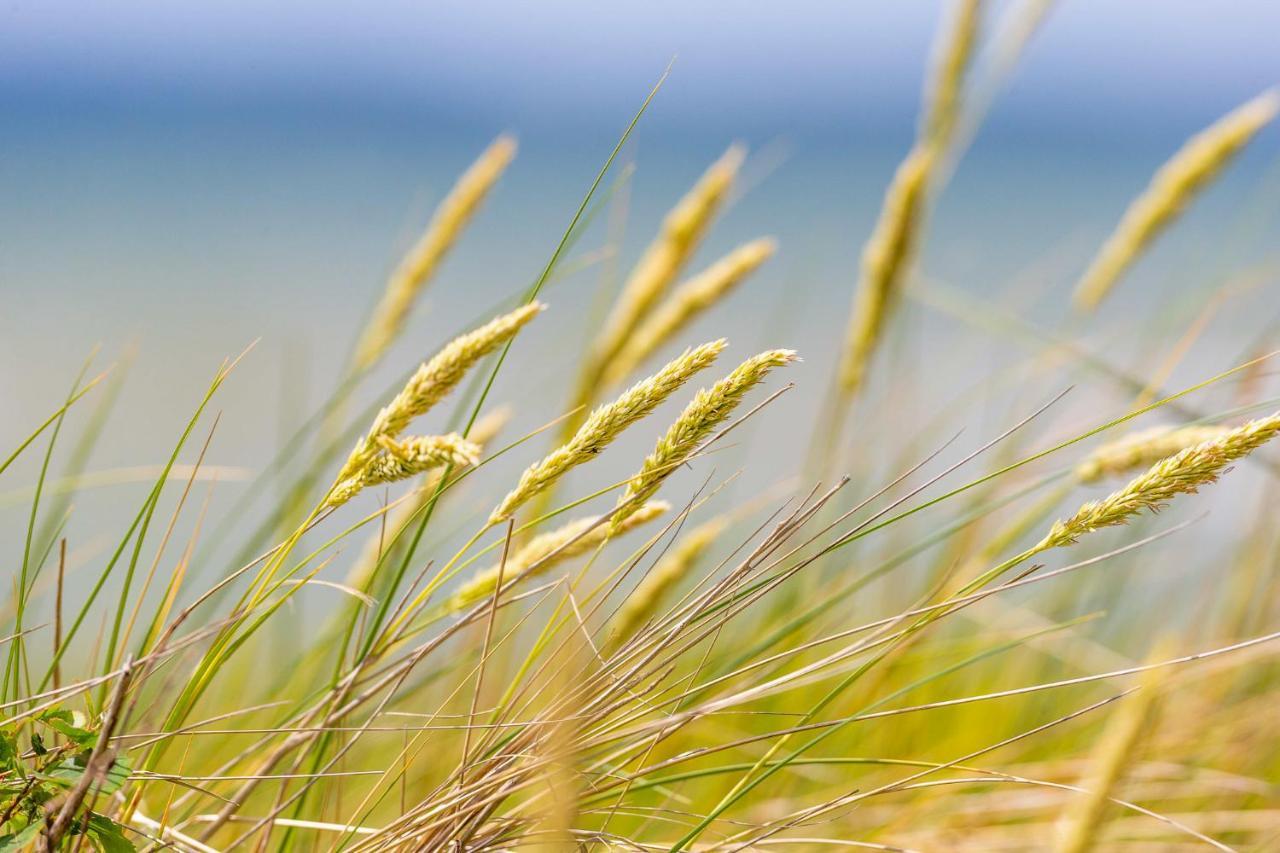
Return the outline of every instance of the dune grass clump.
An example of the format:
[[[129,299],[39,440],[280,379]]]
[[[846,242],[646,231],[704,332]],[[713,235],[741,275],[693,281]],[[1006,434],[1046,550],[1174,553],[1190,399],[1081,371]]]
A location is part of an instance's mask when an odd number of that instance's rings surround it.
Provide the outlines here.
[[[975,114],[968,83],[986,5],[960,0],[941,42],[918,130],[865,249],[850,327],[763,325],[735,369],[687,393],[730,344],[688,340],[691,322],[728,325],[731,293],[776,253],[773,239],[751,240],[704,266],[698,248],[734,192],[743,149],[732,146],[673,209],[633,267],[601,328],[574,296],[554,337],[539,323],[544,289],[571,277],[609,169],[644,112],[643,107],[605,162],[534,282],[475,312],[490,321],[416,336],[410,309],[514,155],[514,142],[500,137],[458,182],[391,280],[330,396],[305,414],[262,470],[230,483],[220,438],[236,415],[213,402],[253,357],[222,364],[154,468],[92,469],[119,386],[86,367],[0,459],[0,510],[14,513],[9,599],[0,609],[0,851],[607,851],[936,850],[1269,850],[1276,847],[1280,617],[1275,450],[1278,400],[1269,327],[1238,364],[1176,363],[1211,320],[1183,315],[1162,291],[1143,320],[1155,355],[1093,352],[1083,332],[1132,332],[1134,318],[1091,311],[1044,330],[967,293],[951,316],[992,356],[943,365],[973,380],[954,395],[923,380],[956,351],[907,340],[901,366],[876,359],[893,311],[914,311],[910,272],[925,240],[928,209]],[[1110,282],[1275,111],[1268,96],[1231,115],[1175,158],[1123,224],[1126,258],[1106,261]],[[435,353],[386,389],[370,385],[397,339]],[[1154,411],[1183,425],[1121,432]],[[665,348],[682,352],[644,379],[634,376]],[[1177,366],[1199,378],[1186,388],[1163,388]],[[1260,290],[1211,294],[1274,306]],[[651,415],[659,437],[631,442]],[[818,416],[847,409],[857,394],[857,420]],[[1066,305],[1073,282],[1064,279],[1049,294]],[[1111,480],[1124,483],[1099,500],[1086,493]],[[152,432],[167,418],[129,411]],[[1227,486],[1192,497],[1235,467]]]

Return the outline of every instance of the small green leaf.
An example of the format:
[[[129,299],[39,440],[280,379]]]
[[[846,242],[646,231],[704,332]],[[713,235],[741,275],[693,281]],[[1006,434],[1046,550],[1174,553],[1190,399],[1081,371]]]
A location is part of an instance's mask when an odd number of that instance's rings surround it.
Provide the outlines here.
[[[88,833],[98,844],[103,853],[133,853],[136,849],[134,845],[125,835],[121,825],[101,815],[92,814],[89,819]]]
[[[42,825],[40,821],[35,821],[16,833],[0,836],[0,853],[15,853],[28,847],[35,839]]]

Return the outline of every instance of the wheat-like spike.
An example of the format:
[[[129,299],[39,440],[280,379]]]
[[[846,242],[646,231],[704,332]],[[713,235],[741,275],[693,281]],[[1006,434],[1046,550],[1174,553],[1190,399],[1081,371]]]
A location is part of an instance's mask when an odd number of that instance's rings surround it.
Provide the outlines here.
[[[637,508],[622,526],[614,530],[608,523],[599,523],[599,517],[587,517],[570,522],[555,530],[536,536],[507,559],[505,567],[496,565],[476,573],[449,600],[448,608],[452,613],[491,594],[495,589],[500,572],[506,580],[513,579],[533,567],[532,576],[541,575],[558,563],[592,549],[611,537],[628,531],[658,517],[670,509],[670,505],[662,501],[651,501]]]
[[[1152,241],[1174,220],[1197,193],[1223,170],[1260,129],[1272,120],[1280,109],[1280,95],[1272,89],[1244,104],[1193,137],[1156,172],[1147,188],[1130,204],[1113,233],[1103,245],[1076,287],[1074,300],[1079,311],[1092,311],[1100,304],[1127,269]]]
[[[642,580],[628,597],[614,618],[612,637],[615,643],[630,637],[650,618],[670,590],[688,575],[708,548],[722,535],[728,526],[728,517],[717,517],[700,525],[683,537],[679,541]]]
[[[1086,853],[1093,848],[1098,832],[1104,824],[1111,796],[1135,758],[1142,741],[1148,737],[1156,721],[1158,701],[1167,672],[1165,668],[1154,668],[1143,673],[1139,689],[1123,699],[1109,720],[1093,753],[1093,768],[1089,778],[1081,784],[1085,792],[1077,794],[1066,811],[1055,849],[1058,853]],[[1168,658],[1171,643],[1159,643],[1148,658],[1149,663]]]
[[[777,242],[770,238],[761,238],[740,246],[682,285],[645,321],[631,334],[607,367],[602,381],[605,386],[612,386],[622,381],[655,351],[703,312],[723,298],[775,253]]]
[[[445,435],[411,437],[400,441],[383,436],[377,441],[385,452],[376,456],[355,476],[344,481],[333,491],[328,500],[329,506],[337,506],[349,500],[365,488],[385,483],[395,483],[431,469],[447,466],[469,466],[478,463],[481,449],[477,444],[452,433]]]
[[[452,391],[474,364],[508,340],[546,307],[540,303],[532,302],[493,320],[478,329],[454,339],[428,361],[423,363],[393,400],[379,412],[366,436],[359,441],[344,465],[338,481],[352,479],[379,454],[379,439],[398,437],[413,419],[423,414]]]
[[[1075,467],[1075,476],[1080,482],[1089,483],[1105,478],[1126,475],[1173,455],[1188,447],[1218,438],[1230,432],[1230,428],[1221,426],[1189,426],[1183,427],[1159,426],[1138,432],[1101,446]]]
[[[728,193],[744,157],[744,149],[734,144],[704,173],[698,182],[665,217],[660,232],[629,275],[597,340],[592,358],[598,369],[603,370],[612,358],[624,345],[638,323],[643,319],[679,273],[701,240]]]
[[[857,288],[840,371],[840,382],[845,395],[853,395],[861,387],[872,355],[879,341],[886,318],[908,272],[922,225],[929,178],[937,156],[932,146],[916,146],[901,164],[887,190],[880,218],[862,254],[860,279]]]
[[[497,138],[463,174],[439,205],[425,231],[390,276],[383,296],[358,342],[353,358],[356,369],[366,370],[379,360],[400,332],[416,298],[476,212],[485,198],[516,154],[516,140],[506,135]]]
[[[779,349],[766,351],[746,360],[727,376],[708,389],[701,389],[657,443],[654,450],[644,461],[639,472],[632,478],[618,503],[619,508],[627,504],[635,506],[656,492],[664,480],[689,458],[722,422],[726,420],[748,391],[763,380],[771,370],[798,359],[794,351]],[[614,516],[613,524],[619,524],[627,517],[624,509]]]
[[[1244,457],[1280,433],[1280,412],[1269,417],[1251,421],[1218,437],[1187,448],[1158,462],[1123,488],[1100,500],[1086,503],[1069,519],[1056,522],[1045,537],[1033,550],[1037,552],[1074,543],[1080,536],[1101,528],[1123,524],[1142,510],[1156,511],[1178,494],[1194,493],[1202,486],[1214,482],[1232,462]]]
[[[942,42],[929,93],[929,107],[925,114],[922,136],[931,144],[940,147],[946,145],[957,122],[960,110],[960,96],[974,50],[981,14],[981,0],[959,0],[952,23]]]
[[[596,408],[566,443],[539,462],[526,469],[516,487],[507,495],[490,516],[489,524],[496,524],[508,518],[521,505],[541,492],[574,467],[595,457],[627,427],[648,414],[694,375],[711,364],[727,344],[725,340],[720,339],[686,351],[653,375],[635,384],[612,402]]]
[[[384,527],[368,539],[347,575],[346,585],[368,592],[368,582],[380,559],[386,544],[394,541],[402,528],[418,513],[435,494],[440,484],[443,473],[439,468],[427,472],[419,486],[386,513]],[[478,419],[469,433],[468,440],[480,448],[487,446],[506,425],[512,416],[512,407],[504,405],[496,408]]]

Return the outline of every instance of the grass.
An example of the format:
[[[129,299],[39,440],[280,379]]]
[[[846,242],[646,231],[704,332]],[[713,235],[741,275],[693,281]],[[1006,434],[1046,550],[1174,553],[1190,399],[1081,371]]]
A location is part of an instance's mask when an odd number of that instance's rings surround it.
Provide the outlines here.
[[[515,140],[500,138],[457,185],[388,285],[328,398],[298,422],[240,497],[210,514],[219,468],[205,461],[230,413],[216,414],[220,389],[253,363],[247,353],[220,366],[158,466],[104,474],[87,469],[127,371],[94,375],[93,358],[0,464],[2,506],[23,515],[15,543],[0,695],[0,850],[456,850],[580,849],[737,851],[848,846],[886,850],[1270,850],[1280,843],[1280,750],[1273,735],[1280,611],[1277,574],[1274,339],[1251,340],[1236,362],[1181,365],[1225,291],[1138,366],[1096,347],[1101,298],[1274,112],[1271,95],[1252,103],[1246,128],[1196,138],[1173,195],[1153,215],[1150,192],[1104,246],[1125,246],[1085,311],[1047,328],[924,275],[928,212],[986,105],[969,66],[982,41],[985,4],[964,1],[943,30],[918,134],[865,246],[848,340],[830,342],[818,415],[794,398],[792,349],[745,352],[720,339],[699,347],[690,319],[712,326],[776,244],[761,237],[696,273],[697,248],[726,202],[745,151],[734,145],[672,209],[604,317],[572,343],[576,364],[515,430],[495,397],[503,379],[534,377],[527,355],[558,303],[550,285],[585,262],[575,252],[605,204],[621,204],[613,164],[663,82],[656,85],[606,158],[534,281],[431,343],[432,356],[379,389],[370,370],[411,325],[413,306],[515,156]],[[911,317],[926,312],[1030,350],[1028,359],[919,414],[909,406]],[[71,512],[77,494],[141,471],[152,478],[102,553],[75,559],[87,520]],[[982,412],[991,428],[975,439],[953,430],[979,402],[1012,387],[1015,408]],[[1119,394],[1129,405],[1064,413],[1070,382]],[[763,489],[743,484],[764,456],[801,464]],[[1028,32],[995,47],[1004,70]],[[337,602],[321,610],[303,603],[321,590]],[[618,255],[614,228],[600,256]],[[1196,379],[1172,386],[1176,366]]]

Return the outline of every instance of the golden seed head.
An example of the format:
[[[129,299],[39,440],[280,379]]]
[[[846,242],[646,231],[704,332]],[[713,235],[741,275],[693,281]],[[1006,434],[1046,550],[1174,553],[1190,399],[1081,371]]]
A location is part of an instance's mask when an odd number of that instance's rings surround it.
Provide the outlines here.
[[[1229,427],[1215,426],[1195,426],[1179,427],[1162,426],[1140,431],[1099,447],[1076,467],[1075,474],[1078,480],[1087,483],[1110,477],[1121,476],[1151,465],[1188,447],[1220,437],[1230,431]]]
[[[608,523],[599,523],[599,517],[588,517],[570,522],[555,530],[536,536],[507,559],[505,566],[495,565],[477,573],[451,597],[448,610],[455,611],[486,597],[496,589],[500,573],[505,582],[532,570],[530,576],[540,575],[559,563],[596,547],[612,536],[627,532],[660,516],[670,509],[670,505],[662,501],[651,501],[642,506],[619,529],[612,529]]]
[[[354,588],[367,591],[368,583],[382,556],[385,545],[395,540],[399,532],[432,498],[441,482],[442,471],[438,468],[427,471],[425,477],[415,489],[386,514],[382,529],[369,538],[348,573],[345,583]],[[480,457],[483,448],[491,442],[510,420],[512,413],[510,406],[504,405],[495,408],[478,419],[470,431],[468,440],[476,446],[475,457]]]
[[[917,145],[902,163],[887,191],[879,221],[862,254],[861,274],[856,293],[840,371],[840,383],[846,394],[851,395],[861,387],[872,355],[880,339],[886,319],[908,273],[922,225],[929,178],[936,159],[935,148]]]
[[[670,340],[699,315],[722,299],[774,254],[777,244],[772,238],[762,238],[740,246],[682,285],[644,322],[628,338],[608,366],[602,381],[604,385],[611,386],[623,380],[664,343]]]
[[[481,450],[480,446],[453,433],[445,435],[411,437],[400,441],[382,435],[377,442],[383,452],[373,457],[358,475],[347,479],[334,489],[327,502],[331,506],[341,505],[366,488],[381,484],[398,482],[428,470],[446,466],[469,466],[478,463]]]
[[[672,282],[693,253],[727,195],[745,155],[743,149],[734,145],[708,169],[697,183],[665,218],[658,236],[648,248],[627,279],[595,345],[592,359],[602,371]]]
[[[422,415],[452,391],[472,366],[511,338],[546,307],[540,303],[532,302],[497,318],[477,329],[454,339],[429,360],[423,363],[393,400],[379,412],[366,436],[357,443],[339,475],[339,481],[352,479],[378,455],[380,438],[396,438],[404,431],[412,420]]]
[[[645,460],[639,472],[632,478],[618,502],[619,506],[630,503],[637,505],[654,493],[676,468],[685,463],[718,426],[727,419],[746,394],[764,379],[772,369],[783,366],[797,359],[795,351],[779,349],[763,352],[745,361],[727,376],[708,389],[701,389],[657,443],[654,450]],[[614,525],[619,524],[626,516],[624,510],[614,517]]]
[[[695,374],[710,365],[726,345],[726,340],[720,339],[686,351],[653,375],[635,384],[612,402],[595,409],[566,443],[539,462],[526,469],[517,485],[496,508],[489,519],[489,524],[496,524],[508,518],[521,505],[541,492],[574,467],[595,457],[626,428],[652,411]]]
[[[1193,137],[1156,172],[1147,188],[1130,204],[1113,233],[1103,245],[1076,287],[1074,299],[1077,310],[1092,311],[1097,307],[1132,263],[1172,220],[1176,218],[1197,193],[1225,168],[1260,129],[1271,121],[1280,109],[1280,94],[1273,90],[1254,98]]]
[[[1194,493],[1202,486],[1214,482],[1231,463],[1247,455],[1280,433],[1280,412],[1267,418],[1252,421],[1207,441],[1194,445],[1158,462],[1123,488],[1100,500],[1086,503],[1070,519],[1057,521],[1035,550],[1040,551],[1072,544],[1082,535],[1104,527],[1124,524],[1134,515],[1144,510],[1157,511],[1178,494]]]
[[[416,298],[474,215],[489,192],[515,156],[517,145],[510,136],[499,136],[459,179],[437,208],[425,232],[402,260],[389,279],[384,293],[357,345],[353,360],[357,369],[366,370],[378,361],[401,331]]]

